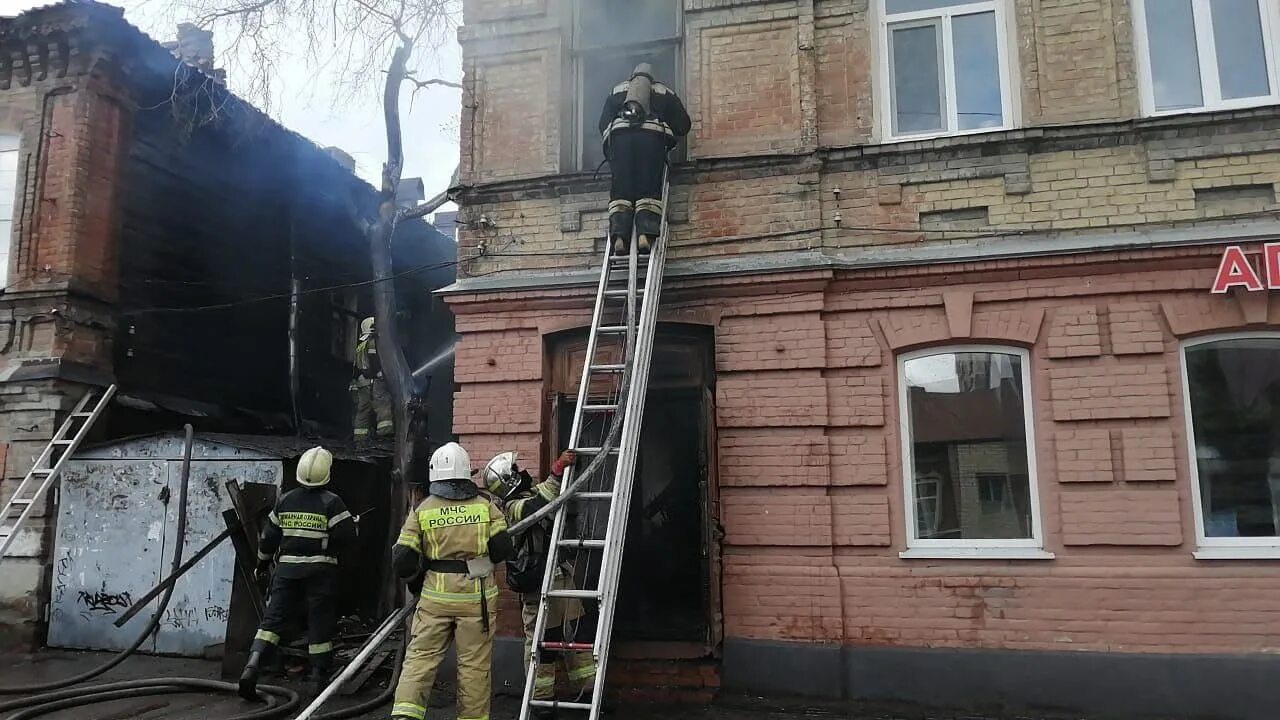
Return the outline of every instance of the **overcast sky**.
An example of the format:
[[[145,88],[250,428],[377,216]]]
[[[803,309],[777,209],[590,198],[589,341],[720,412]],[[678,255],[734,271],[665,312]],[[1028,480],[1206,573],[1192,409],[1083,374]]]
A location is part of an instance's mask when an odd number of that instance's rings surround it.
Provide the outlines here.
[[[339,146],[355,159],[359,175],[377,186],[386,149],[379,95],[380,77],[371,80],[379,84],[354,101],[335,105],[336,90],[316,81],[303,58],[286,58],[281,64],[281,73],[270,113],[284,125],[323,146]],[[407,102],[402,106],[406,163],[404,177],[422,176],[428,198],[446,188],[459,155],[458,124],[461,91],[435,86],[418,93],[411,110]],[[113,0],[109,3],[125,8],[125,18],[160,42],[172,40],[176,33],[176,18],[162,15],[159,8],[168,4],[162,0]],[[460,51],[455,42],[448,42],[435,57],[419,63],[418,77],[438,77],[458,82],[461,77]],[[235,92],[241,66],[238,58],[223,57],[227,40],[215,37],[218,64],[228,71],[228,86]],[[29,8],[51,4],[52,0],[0,0],[0,15],[14,16]]]

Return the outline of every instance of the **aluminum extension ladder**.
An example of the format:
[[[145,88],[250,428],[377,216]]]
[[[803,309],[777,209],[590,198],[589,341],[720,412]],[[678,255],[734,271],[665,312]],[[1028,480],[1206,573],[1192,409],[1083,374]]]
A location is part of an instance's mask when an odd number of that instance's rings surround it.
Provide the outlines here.
[[[56,483],[64,467],[114,396],[117,388],[114,384],[104,390],[92,389],[84,395],[37,458],[24,478],[8,499],[0,516],[0,562],[4,559],[6,553],[17,537],[21,528],[36,507],[36,503],[50,487]],[[98,399],[93,401],[94,395],[100,393]]]
[[[568,446],[587,459],[608,451],[616,456],[611,480],[605,464],[606,490],[576,493],[557,509],[548,543],[547,571],[544,575],[519,720],[529,720],[534,707],[586,711],[590,720],[599,720],[604,694],[604,683],[623,552],[661,291],[668,236],[668,178],[664,172],[662,200],[663,208],[660,234],[648,255],[638,255],[634,233],[628,254],[617,256],[607,238]],[[591,651],[597,666],[591,702],[546,701],[533,699],[536,669],[543,650],[568,652]],[[599,604],[593,642],[546,641],[550,599],[576,599]],[[601,552],[597,587],[581,589],[551,589],[564,549]],[[575,503],[607,507],[604,540],[565,538],[568,516]],[[614,413],[622,413],[622,429],[615,447],[579,447],[586,424],[592,416],[611,418]],[[601,338],[624,336],[622,364],[602,356]],[[615,397],[611,402],[591,404],[591,390],[602,386],[601,380],[611,381]],[[628,358],[632,366],[625,396],[620,386]],[[573,482],[573,469],[567,469],[562,482],[566,488]],[[643,284],[637,284],[643,272]]]

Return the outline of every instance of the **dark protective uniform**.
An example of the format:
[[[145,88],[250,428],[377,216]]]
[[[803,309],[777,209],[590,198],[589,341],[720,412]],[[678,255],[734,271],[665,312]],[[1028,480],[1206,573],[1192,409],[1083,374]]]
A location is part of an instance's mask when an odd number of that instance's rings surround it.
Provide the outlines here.
[[[655,242],[660,233],[663,210],[662,183],[667,154],[691,129],[691,120],[683,104],[674,91],[643,73],[638,72],[635,77],[646,77],[651,83],[648,88],[648,107],[642,120],[624,118],[623,113],[632,81],[618,84],[605,102],[598,127],[603,137],[605,157],[609,160],[612,175],[609,212],[609,235],[615,246],[629,247],[633,224],[636,233]]]
[[[441,661],[450,645],[455,647],[458,669],[457,699],[459,720],[488,720],[491,696],[491,669],[494,625],[492,620],[499,592],[491,576],[469,579],[467,561],[485,557],[496,564],[511,556],[511,541],[506,532],[506,520],[500,508],[468,481],[453,483],[431,483],[432,494],[407,516],[393,551],[393,562],[400,577],[411,579],[411,587],[421,584],[410,638],[394,700],[392,717],[424,720],[426,713],[426,699]],[[435,494],[443,487],[454,499]]]
[[[581,694],[588,694],[594,689],[596,665],[591,651],[575,651],[543,650],[539,657],[540,661],[535,670],[533,699],[550,700],[554,698],[557,664],[562,665],[571,687]],[[554,598],[549,600],[544,640],[551,642],[571,642],[590,643],[594,635],[594,623],[587,617],[581,600],[569,598]],[[506,509],[508,521],[513,524],[542,508],[559,495],[564,467],[557,461],[547,479],[508,501]],[[539,592],[521,593],[526,673],[531,653],[540,598]],[[531,552],[539,557],[538,566],[545,568],[551,520],[547,519],[527,531],[521,542],[532,544]],[[573,589],[573,568],[563,561],[553,574],[552,589]]]
[[[289,624],[289,618],[305,601],[308,623],[308,649],[313,677],[326,677],[331,667],[333,650],[332,637],[336,623],[338,556],[354,544],[357,534],[356,523],[339,496],[321,488],[299,487],[281,496],[261,533],[258,555],[259,564],[264,564],[277,554],[277,567],[272,580],[269,602],[251,650],[266,657],[280,642],[280,634]]]
[[[356,348],[353,379],[349,387],[352,397],[354,411],[353,426],[353,437],[357,442],[368,440],[371,434],[382,439],[393,436],[392,402],[380,364],[375,336],[370,335],[359,342]]]

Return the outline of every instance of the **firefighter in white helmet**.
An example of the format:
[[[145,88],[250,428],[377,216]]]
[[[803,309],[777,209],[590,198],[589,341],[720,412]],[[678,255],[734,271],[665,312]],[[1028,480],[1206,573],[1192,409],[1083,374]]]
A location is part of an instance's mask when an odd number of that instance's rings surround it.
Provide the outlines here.
[[[424,720],[426,699],[446,650],[453,644],[457,656],[458,674],[457,692],[458,720],[489,720],[494,617],[498,593],[493,577],[494,565],[511,557],[512,544],[501,508],[482,493],[473,481],[469,456],[459,444],[450,442],[439,448],[431,457],[429,468],[429,495],[407,516],[392,554],[396,571],[419,596],[410,639],[395,694],[392,717]]]
[[[261,532],[258,553],[258,574],[265,575],[274,556],[277,566],[271,581],[269,602],[240,680],[240,695],[250,699],[256,698],[256,686],[260,666],[277,646],[292,614],[306,608],[308,624],[307,637],[312,680],[320,686],[328,679],[332,661],[338,587],[338,556],[354,544],[357,534],[357,523],[338,496],[323,488],[329,483],[333,458],[330,452],[321,446],[306,451],[299,460],[296,472],[298,487],[281,496]]]
[[[352,380],[349,387],[354,408],[353,437],[357,443],[364,443],[373,438],[390,438],[393,434],[392,403],[382,371],[378,354],[375,318],[369,317],[361,321],[359,342],[356,346]]]
[[[533,700],[554,700],[557,663],[563,666],[571,688],[579,693],[577,700],[589,702],[596,676],[596,665],[592,652],[578,646],[590,645],[595,631],[579,599],[555,598],[550,601],[543,642],[565,645],[560,648],[542,648],[535,671]],[[516,452],[503,452],[491,459],[483,471],[482,480],[486,488],[502,501],[508,522],[513,524],[544,507],[559,495],[563,473],[577,461],[575,451],[565,450],[552,465],[549,477],[535,486],[529,473],[518,466]],[[525,642],[524,652],[525,669],[528,673],[542,584],[546,568],[551,519],[547,518],[515,538],[515,556],[507,562],[505,577],[510,589],[520,594]],[[574,589],[574,569],[568,562],[560,562],[553,573],[552,590]],[[540,719],[554,716],[553,708],[534,708],[534,715]]]

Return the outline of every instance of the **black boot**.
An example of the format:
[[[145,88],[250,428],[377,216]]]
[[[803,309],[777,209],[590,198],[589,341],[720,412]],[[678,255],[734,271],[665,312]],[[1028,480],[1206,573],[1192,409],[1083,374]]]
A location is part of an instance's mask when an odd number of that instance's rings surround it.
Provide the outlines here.
[[[309,677],[310,688],[313,694],[317,696],[328,686],[330,674],[328,668],[320,667],[312,667]]]
[[[243,670],[239,680],[239,689],[238,694],[243,698],[247,700],[260,700],[256,690],[259,673],[259,667],[261,660],[261,652],[254,651],[250,653],[248,661]]]

